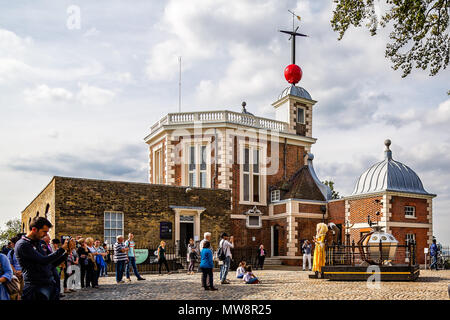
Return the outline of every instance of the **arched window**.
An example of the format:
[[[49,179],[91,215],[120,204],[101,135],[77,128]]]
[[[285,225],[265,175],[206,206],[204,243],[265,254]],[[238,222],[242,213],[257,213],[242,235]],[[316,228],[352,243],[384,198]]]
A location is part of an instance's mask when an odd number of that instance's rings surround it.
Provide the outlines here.
[[[48,218],[49,208],[50,208],[50,204],[47,203],[45,211],[45,218]]]
[[[25,233],[25,225],[23,222],[22,227],[22,233]]]
[[[29,226],[31,225],[31,218],[30,216],[28,223],[28,228],[29,230]]]
[[[36,217],[39,217],[39,211],[37,211]]]

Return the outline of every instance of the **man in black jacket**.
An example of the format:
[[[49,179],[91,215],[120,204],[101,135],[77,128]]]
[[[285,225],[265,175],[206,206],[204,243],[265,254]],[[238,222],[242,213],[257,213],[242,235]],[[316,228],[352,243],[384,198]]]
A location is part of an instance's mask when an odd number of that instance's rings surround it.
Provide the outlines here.
[[[21,238],[16,244],[15,253],[19,263],[22,268],[25,283],[23,291],[22,300],[58,300],[58,290],[56,286],[61,284],[56,283],[53,271],[55,266],[60,264],[67,258],[68,241],[66,240],[62,247],[53,253],[47,255],[42,246],[41,239],[47,235],[52,225],[48,220],[42,217],[35,217],[32,221],[29,227],[29,233]]]

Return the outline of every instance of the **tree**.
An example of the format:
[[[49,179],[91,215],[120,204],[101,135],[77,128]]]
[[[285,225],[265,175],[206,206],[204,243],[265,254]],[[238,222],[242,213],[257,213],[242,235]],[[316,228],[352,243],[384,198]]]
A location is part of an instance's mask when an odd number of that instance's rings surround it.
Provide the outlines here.
[[[331,181],[325,180],[327,181],[321,182],[326,185],[331,189],[332,193],[332,199],[340,199],[341,197],[338,192],[334,190],[334,182],[330,180]]]
[[[341,40],[350,26],[359,27],[364,23],[369,30],[372,36],[376,34],[379,27],[385,27],[392,22],[392,30],[389,36],[392,41],[386,45],[385,57],[390,59],[394,70],[402,68],[404,77],[410,74],[413,67],[430,70],[430,76],[436,75],[441,69],[445,69],[449,62],[449,49],[450,45],[449,30],[449,22],[450,0],[384,0],[387,6],[386,11],[379,20],[375,11],[374,0],[333,0],[337,4],[331,22],[334,31],[339,32],[338,40]]]
[[[16,235],[21,232],[21,223],[20,219],[12,219],[8,221],[5,224],[6,229],[0,231],[0,244],[3,245],[7,244],[10,239]]]

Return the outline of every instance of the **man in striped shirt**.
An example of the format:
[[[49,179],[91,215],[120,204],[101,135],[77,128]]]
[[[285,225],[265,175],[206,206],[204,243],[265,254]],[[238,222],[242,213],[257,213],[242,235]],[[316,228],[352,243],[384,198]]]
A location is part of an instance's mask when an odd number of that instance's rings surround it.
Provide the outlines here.
[[[120,236],[117,236],[117,241],[114,245],[114,261],[116,265],[116,282],[119,283],[124,283],[124,281],[122,280],[125,268],[125,264],[127,263],[128,259],[128,252],[129,248],[126,247],[124,243],[124,238],[122,235],[118,235]]]

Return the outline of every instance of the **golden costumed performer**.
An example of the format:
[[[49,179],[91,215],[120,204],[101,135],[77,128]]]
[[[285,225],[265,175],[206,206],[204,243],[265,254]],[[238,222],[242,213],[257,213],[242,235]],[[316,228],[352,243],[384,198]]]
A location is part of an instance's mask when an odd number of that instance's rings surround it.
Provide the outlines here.
[[[315,244],[314,254],[313,265],[312,271],[316,272],[321,272],[321,268],[325,265],[325,240],[326,234],[328,230],[328,226],[324,223],[319,223],[316,227],[316,235],[313,239]]]

